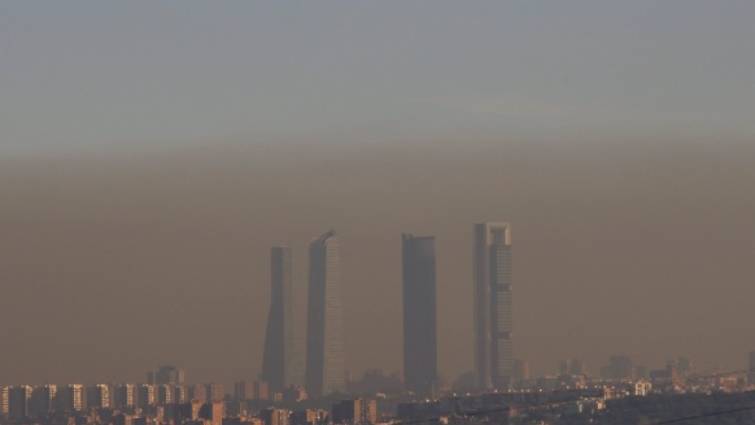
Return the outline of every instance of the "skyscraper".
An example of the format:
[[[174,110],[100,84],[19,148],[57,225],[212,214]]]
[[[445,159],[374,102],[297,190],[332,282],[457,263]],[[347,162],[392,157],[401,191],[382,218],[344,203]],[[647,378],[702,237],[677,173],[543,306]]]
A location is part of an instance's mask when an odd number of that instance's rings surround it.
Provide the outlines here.
[[[306,390],[313,399],[335,391],[343,390],[345,385],[345,370],[341,294],[339,275],[339,262],[338,241],[333,231],[329,231],[311,242],[309,249],[309,272],[306,374]]]
[[[428,395],[433,392],[437,379],[437,338],[436,315],[436,272],[435,241],[434,237],[416,237],[410,234],[402,234],[403,315],[404,345],[404,381],[407,389],[421,395]]]
[[[512,261],[511,227],[509,223],[483,223],[474,225],[474,255],[473,276],[474,282],[475,368],[476,384],[480,389],[493,388],[505,388],[511,384],[512,359],[513,354],[512,333],[512,279],[511,275]]]
[[[274,391],[281,391],[290,384],[294,339],[293,330],[293,294],[291,250],[287,247],[272,247],[270,256],[271,295],[263,357],[262,378],[267,381]]]

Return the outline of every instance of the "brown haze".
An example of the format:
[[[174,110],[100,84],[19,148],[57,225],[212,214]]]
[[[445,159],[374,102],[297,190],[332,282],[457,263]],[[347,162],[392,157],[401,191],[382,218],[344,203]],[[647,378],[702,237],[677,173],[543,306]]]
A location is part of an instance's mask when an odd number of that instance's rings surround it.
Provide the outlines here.
[[[685,143],[540,144],[459,142],[401,145],[213,145],[150,153],[127,153],[85,157],[31,158],[0,161],[0,360],[0,382],[141,380],[144,371],[161,363],[175,363],[188,369],[190,380],[230,380],[254,377],[259,370],[268,296],[267,254],[271,244],[290,242],[294,248],[295,276],[301,300],[305,286],[306,244],[313,237],[333,226],[341,237],[348,366],[355,375],[372,366],[394,371],[401,368],[400,232],[437,235],[440,366],[447,380],[471,368],[471,224],[483,220],[508,220],[514,224],[515,351],[538,372],[552,372],[561,358],[582,357],[595,372],[610,354],[627,353],[646,366],[658,366],[670,356],[688,355],[702,367],[738,368],[744,364],[745,352],[755,347],[755,149],[747,144]]]

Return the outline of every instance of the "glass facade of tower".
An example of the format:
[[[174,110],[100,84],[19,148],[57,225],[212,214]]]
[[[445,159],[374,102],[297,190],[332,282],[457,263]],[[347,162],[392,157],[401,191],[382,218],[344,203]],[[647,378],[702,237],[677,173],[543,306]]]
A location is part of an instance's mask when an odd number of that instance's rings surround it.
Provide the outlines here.
[[[512,283],[512,259],[511,226],[507,223],[482,223],[474,225],[474,311],[475,341],[474,351],[476,386],[481,389],[508,388],[511,382],[513,356]]]
[[[290,384],[291,372],[293,361],[293,346],[294,342],[293,325],[293,298],[292,261],[290,247],[272,247],[270,257],[271,297],[267,325],[263,358],[262,376],[274,391],[282,391]]]
[[[338,241],[334,232],[330,231],[316,239],[309,246],[309,272],[306,371],[306,388],[309,395],[315,398],[345,389],[345,370],[342,307],[339,264],[339,252]]]

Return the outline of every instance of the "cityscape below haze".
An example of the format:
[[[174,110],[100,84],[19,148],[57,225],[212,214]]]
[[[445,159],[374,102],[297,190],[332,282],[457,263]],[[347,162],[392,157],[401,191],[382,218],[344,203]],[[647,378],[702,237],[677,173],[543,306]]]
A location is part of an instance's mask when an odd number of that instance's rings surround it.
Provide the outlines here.
[[[110,382],[94,384],[17,384],[0,386],[0,420],[6,424],[77,423],[219,425],[284,425],[441,423],[496,423],[578,420],[614,420],[613,411],[653,408],[659,403],[696,404],[698,395],[720,394],[725,404],[740,403],[755,395],[755,351],[750,352],[742,370],[702,372],[689,357],[680,356],[654,368],[635,363],[629,355],[615,354],[596,370],[590,370],[581,358],[563,359],[551,374],[531,375],[527,359],[515,358],[514,303],[514,241],[511,223],[500,221],[474,224],[472,253],[473,331],[473,364],[470,371],[450,382],[444,381],[438,371],[438,321],[436,237],[401,234],[403,375],[389,374],[375,368],[357,378],[346,369],[340,246],[338,234],[332,229],[309,241],[307,264],[306,326],[297,329],[293,255],[288,245],[272,246],[269,252],[270,295],[260,374],[256,380],[236,380],[230,392],[222,382],[190,383],[186,369],[166,364],[146,373],[144,382]],[[755,407],[740,407],[697,415],[701,418],[748,413]],[[639,400],[653,400],[646,408]],[[634,400],[625,407],[624,400]]]
[[[750,425],[755,423],[755,64],[755,0],[371,1],[36,0],[0,2],[0,425]]]

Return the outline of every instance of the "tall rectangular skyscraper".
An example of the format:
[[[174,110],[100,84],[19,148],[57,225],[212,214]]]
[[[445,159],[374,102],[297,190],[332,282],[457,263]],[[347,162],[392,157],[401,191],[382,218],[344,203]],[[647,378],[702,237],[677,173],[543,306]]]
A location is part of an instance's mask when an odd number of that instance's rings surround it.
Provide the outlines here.
[[[436,314],[436,270],[435,241],[434,237],[416,237],[410,234],[402,234],[403,314],[404,348],[404,381],[407,389],[421,395],[432,395],[437,381],[437,337]]]
[[[509,223],[482,223],[474,225],[474,282],[475,368],[476,384],[480,389],[497,388],[510,387],[513,355],[512,332],[512,258],[511,227]]]
[[[290,384],[291,372],[293,361],[294,328],[293,321],[293,295],[292,262],[290,247],[279,247],[271,248],[270,262],[271,294],[263,357],[262,377],[274,391],[282,391]]]
[[[310,397],[317,398],[335,391],[343,391],[345,386],[345,369],[341,293],[339,271],[339,254],[338,241],[334,232],[330,231],[311,242],[309,249],[309,272],[306,371],[306,388]]]

